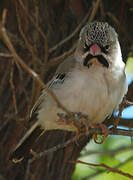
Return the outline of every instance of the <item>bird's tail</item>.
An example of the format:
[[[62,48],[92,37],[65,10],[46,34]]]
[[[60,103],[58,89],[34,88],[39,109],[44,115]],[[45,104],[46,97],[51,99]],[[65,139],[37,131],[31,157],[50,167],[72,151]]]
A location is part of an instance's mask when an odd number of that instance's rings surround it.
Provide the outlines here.
[[[22,161],[27,154],[29,154],[30,149],[31,149],[33,144],[36,140],[41,134],[43,131],[40,127],[37,121],[27,132],[24,136],[16,146],[13,150],[10,155],[10,160],[11,160],[16,163]]]

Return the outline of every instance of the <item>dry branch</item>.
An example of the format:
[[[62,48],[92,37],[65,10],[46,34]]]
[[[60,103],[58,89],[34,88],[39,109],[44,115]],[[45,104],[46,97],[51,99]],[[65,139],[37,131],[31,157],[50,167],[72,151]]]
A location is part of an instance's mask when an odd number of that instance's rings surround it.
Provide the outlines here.
[[[44,46],[45,50],[45,56],[44,57],[46,63],[48,59],[48,46],[47,37],[43,31],[41,29],[36,22],[28,12],[28,11],[21,0],[18,0],[19,3],[24,11],[26,15],[30,20],[40,34],[43,38],[44,39],[45,47]]]
[[[39,77],[37,73],[36,73],[29,67],[25,64],[23,60],[19,57],[14,48],[10,40],[9,39],[8,34],[7,36],[6,30],[2,25],[1,23],[0,26],[0,34],[3,40],[7,46],[9,50],[12,54],[14,58],[15,62],[20,64],[24,70],[26,70],[33,79],[39,83],[42,88],[46,90],[46,91],[53,99],[57,104],[59,108],[60,108],[65,112],[70,115],[72,114],[60,103],[60,102],[57,98],[55,94],[47,87]]]
[[[124,152],[130,150],[132,150],[133,149],[133,145],[126,146],[124,145],[120,147],[116,148],[118,149],[113,149],[109,150],[111,149],[107,150],[108,149],[104,150],[88,150],[82,155],[80,156],[82,157],[94,154],[100,154],[113,156],[117,154],[118,153],[120,153],[124,151]]]
[[[18,115],[18,111],[16,97],[16,93],[14,84],[13,80],[14,76],[14,63],[12,60],[12,63],[10,73],[10,80],[9,81],[11,86],[12,92],[13,102],[16,115],[17,113]]]
[[[88,23],[89,23],[94,20],[96,14],[100,5],[101,1],[102,0],[97,0],[96,3],[93,4],[93,7],[92,12],[89,19]]]
[[[85,23],[87,20],[90,14],[90,17],[88,21],[88,23],[89,23],[94,20],[96,14],[101,2],[101,0],[97,0],[94,6],[93,7],[91,14],[91,16],[89,10],[88,12],[81,22],[80,23],[72,33],[67,37],[61,41],[53,47],[49,49],[49,53],[51,53],[57,49],[65,43],[69,41],[71,39],[77,34],[75,33],[78,33],[81,28]]]
[[[99,170],[101,169],[98,170],[94,173],[85,178],[85,179],[89,179],[90,177],[90,179],[95,177],[103,173],[107,173],[108,172],[107,169],[103,170]],[[112,168],[116,169],[119,168],[129,162],[133,160],[133,156],[130,157],[124,161],[121,162],[117,165]]]
[[[37,153],[33,151],[31,152],[33,156],[33,160],[32,158],[31,163],[35,160],[38,159],[40,159],[50,153],[54,152],[58,150],[66,147],[72,143],[76,143],[76,144],[78,143],[78,139],[79,139],[84,136],[88,136],[88,137],[93,134],[95,134],[104,135],[104,134],[100,128],[89,128],[88,133],[87,132],[83,133],[80,133],[77,137],[77,135],[73,138],[72,138],[61,144],[59,144],[51,148],[39,153]],[[119,135],[132,137],[133,136],[133,132],[132,130],[116,129],[109,129],[108,131],[108,135]]]
[[[110,19],[114,22],[122,33],[123,33],[130,43],[133,43],[133,41],[132,37],[129,36],[129,35],[123,26],[122,27],[119,21],[112,13],[108,12],[107,14]]]
[[[117,173],[122,175],[131,179],[133,179],[133,175],[132,175],[128,173],[126,173],[118,169],[114,168],[111,167],[104,164],[96,164],[90,163],[79,161],[72,161],[69,163],[73,163],[78,164],[76,163],[84,164],[89,166],[98,167],[102,167],[110,171],[111,172]]]
[[[13,58],[13,55],[12,54],[4,53],[0,53],[0,58],[9,59]]]
[[[90,12],[88,12],[84,18],[72,33],[67,37],[61,41],[53,47],[49,49],[49,53],[51,53],[56,50],[60,47],[65,43],[69,41],[71,39],[79,32],[81,28],[87,20],[89,16]]]

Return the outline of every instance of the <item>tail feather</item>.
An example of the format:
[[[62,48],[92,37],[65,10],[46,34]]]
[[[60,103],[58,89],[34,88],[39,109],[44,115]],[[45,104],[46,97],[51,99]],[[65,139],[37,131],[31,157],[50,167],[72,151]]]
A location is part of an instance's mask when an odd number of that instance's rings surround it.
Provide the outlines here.
[[[10,160],[11,160],[16,163],[22,161],[26,155],[28,155],[31,148],[36,140],[41,134],[43,130],[40,127],[37,121],[27,132],[24,136],[16,146],[12,152],[11,152],[10,156]]]

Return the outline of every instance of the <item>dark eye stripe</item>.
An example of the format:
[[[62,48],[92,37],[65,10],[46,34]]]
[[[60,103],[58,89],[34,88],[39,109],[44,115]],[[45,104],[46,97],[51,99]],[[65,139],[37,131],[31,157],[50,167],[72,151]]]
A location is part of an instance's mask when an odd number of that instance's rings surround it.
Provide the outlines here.
[[[107,45],[103,47],[100,47],[103,53],[107,54],[108,53],[109,45]]]

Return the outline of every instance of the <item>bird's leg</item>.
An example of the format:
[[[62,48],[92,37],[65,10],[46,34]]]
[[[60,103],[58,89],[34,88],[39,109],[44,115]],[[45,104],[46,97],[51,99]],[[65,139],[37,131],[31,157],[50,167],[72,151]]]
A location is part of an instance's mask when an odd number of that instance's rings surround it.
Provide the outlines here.
[[[63,113],[58,113],[56,114],[60,117],[59,118],[57,121],[58,124],[64,126],[69,126],[73,128],[74,129],[76,129],[76,134],[79,135],[80,133],[80,129],[78,123],[76,122],[75,121],[73,113],[70,114],[70,115]]]
[[[84,132],[84,130],[87,135],[88,133],[88,128],[90,124],[89,123],[89,119],[88,115],[80,112],[75,114],[79,115],[78,116],[79,121],[80,119],[80,123],[82,127],[80,129],[81,132]]]
[[[103,135],[103,137],[102,137],[100,142],[97,141],[98,138],[97,137],[98,134],[94,134],[93,136],[94,140],[97,144],[102,144],[107,136],[108,136],[108,131],[109,133],[108,128],[105,124],[93,124],[93,127],[96,128],[101,128]]]
[[[75,129],[76,129],[76,137],[78,137],[80,133],[86,131],[84,132],[88,133],[89,120],[88,115],[84,114],[80,112],[76,113],[78,112],[71,112],[71,115],[66,114],[62,113],[58,113],[57,115],[58,115],[60,119],[58,121],[59,124],[62,125],[68,125]]]

